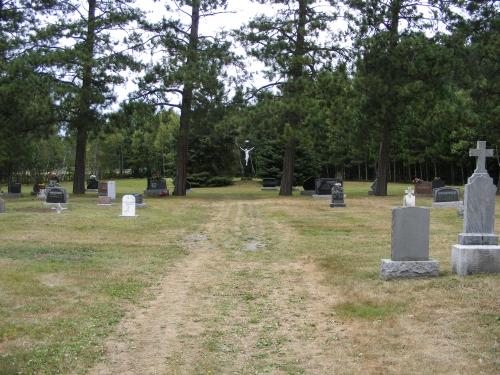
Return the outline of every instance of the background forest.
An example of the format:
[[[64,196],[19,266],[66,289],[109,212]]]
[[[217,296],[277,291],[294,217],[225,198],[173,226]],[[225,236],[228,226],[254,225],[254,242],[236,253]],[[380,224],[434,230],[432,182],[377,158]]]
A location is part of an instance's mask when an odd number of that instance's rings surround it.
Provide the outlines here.
[[[307,177],[342,175],[345,179],[372,180],[377,177],[376,195],[387,195],[387,181],[411,181],[415,176],[429,181],[438,175],[450,184],[463,184],[474,167],[467,150],[478,140],[486,140],[498,155],[500,144],[500,68],[500,5],[495,1],[415,1],[403,0],[370,1],[258,0],[276,12],[255,17],[237,29],[208,36],[200,32],[200,22],[226,9],[226,0],[162,1],[166,13],[160,21],[152,22],[135,1],[5,0],[0,2],[0,178],[3,183],[12,180],[31,183],[52,171],[73,182],[73,193],[84,193],[87,176],[94,173],[100,178],[133,176],[144,177],[156,172],[175,179],[175,194],[185,195],[185,181],[201,175],[230,178],[241,174],[239,146],[248,138],[254,144],[253,159],[258,177],[279,177],[282,181],[280,195],[290,195],[293,183],[299,184]],[[260,64],[266,83],[257,88],[247,66],[249,57]],[[137,84],[125,100],[117,98],[116,89],[133,75]],[[489,159],[489,169],[497,184],[500,161]]]

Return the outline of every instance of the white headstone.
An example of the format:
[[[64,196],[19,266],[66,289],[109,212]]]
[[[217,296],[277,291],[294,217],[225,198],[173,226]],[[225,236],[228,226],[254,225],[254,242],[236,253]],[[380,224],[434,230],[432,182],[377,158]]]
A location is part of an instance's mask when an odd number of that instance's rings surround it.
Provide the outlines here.
[[[403,203],[403,207],[415,207],[415,198],[414,191],[412,188],[408,187],[405,191],[406,195],[404,197]]]
[[[135,203],[135,197],[132,195],[124,195],[122,199],[122,215],[120,216],[129,217],[134,217],[136,216],[135,212],[136,208]]]
[[[115,181],[108,181],[107,184],[107,196],[114,200],[116,199],[116,185]]]

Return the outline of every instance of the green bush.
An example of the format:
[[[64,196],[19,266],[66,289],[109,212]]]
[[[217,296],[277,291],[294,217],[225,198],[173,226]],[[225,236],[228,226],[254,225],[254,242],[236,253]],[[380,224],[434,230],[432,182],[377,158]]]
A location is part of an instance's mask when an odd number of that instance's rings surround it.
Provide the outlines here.
[[[232,178],[223,176],[212,176],[207,172],[200,172],[202,173],[193,174],[188,177],[188,181],[191,187],[216,187],[227,186],[232,185]]]

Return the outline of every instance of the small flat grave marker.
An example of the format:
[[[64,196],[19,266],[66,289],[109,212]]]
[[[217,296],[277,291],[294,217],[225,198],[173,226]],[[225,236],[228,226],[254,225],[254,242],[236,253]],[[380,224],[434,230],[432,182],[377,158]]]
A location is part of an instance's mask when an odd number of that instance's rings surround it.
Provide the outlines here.
[[[106,196],[98,196],[98,206],[110,206],[112,205],[112,201],[110,197]]]

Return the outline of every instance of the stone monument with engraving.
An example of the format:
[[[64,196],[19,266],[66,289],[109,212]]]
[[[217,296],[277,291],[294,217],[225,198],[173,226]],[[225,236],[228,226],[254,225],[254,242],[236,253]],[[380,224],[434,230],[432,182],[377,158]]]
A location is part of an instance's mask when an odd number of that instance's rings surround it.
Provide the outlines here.
[[[391,259],[382,259],[381,263],[380,274],[381,278],[385,280],[400,278],[409,278],[438,276],[439,272],[439,262],[429,258],[429,237],[430,215],[430,208],[426,207],[415,207],[415,197],[413,194],[413,190],[409,188],[403,202],[406,207],[397,207],[392,210],[392,228],[391,251]]]
[[[500,246],[498,246],[498,236],[494,234],[495,220],[495,208],[496,188],[486,169],[486,157],[493,157],[493,149],[486,149],[486,141],[477,141],[477,149],[471,149],[468,155],[477,157],[476,169],[465,186],[464,199],[464,230],[459,236],[459,244],[452,246],[452,272],[462,276],[480,273],[500,273]]]

